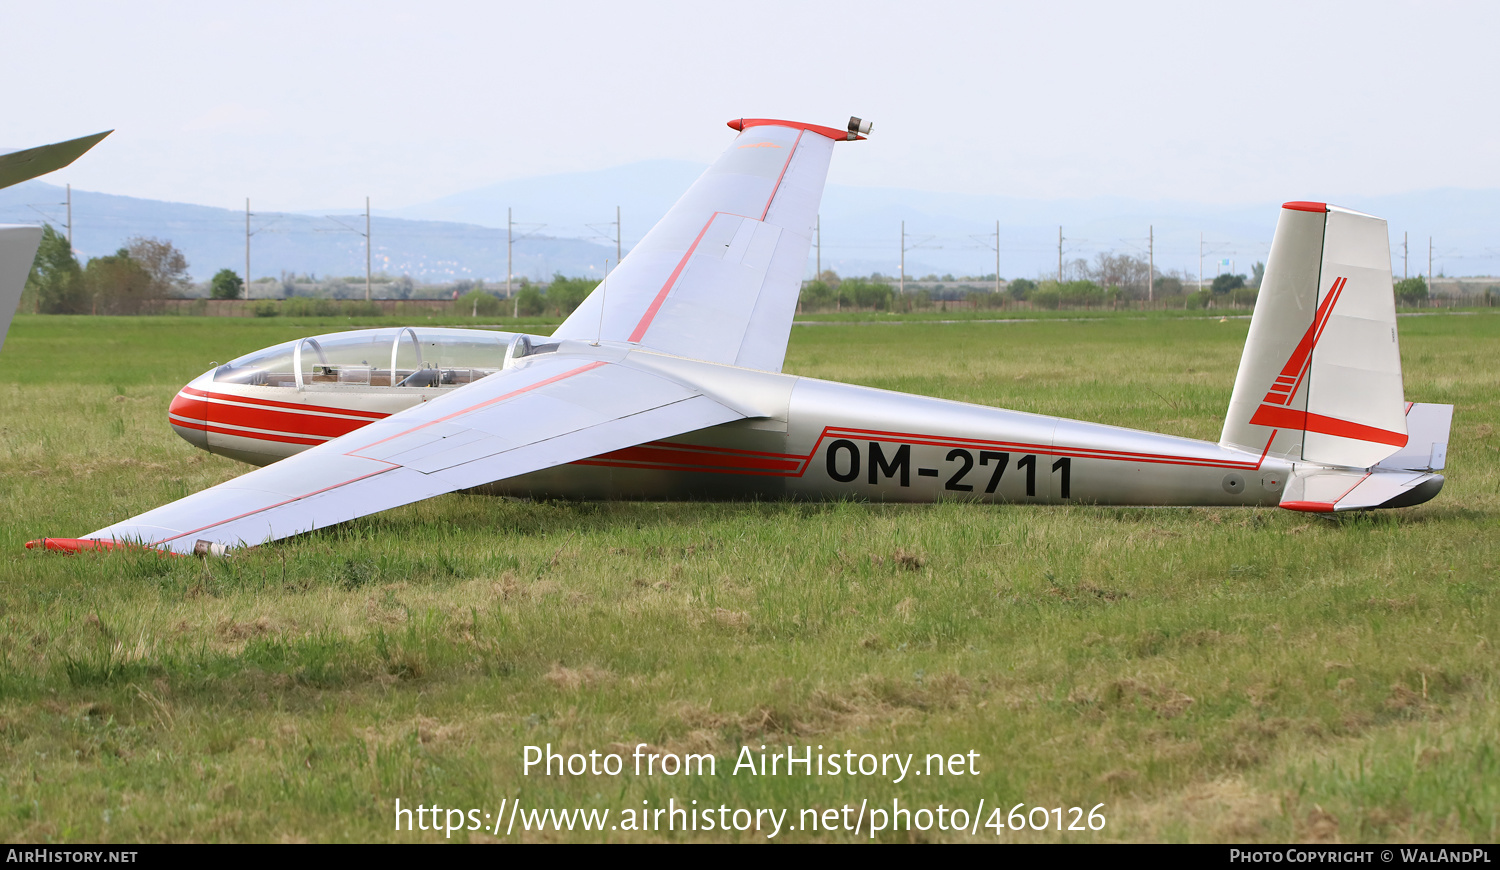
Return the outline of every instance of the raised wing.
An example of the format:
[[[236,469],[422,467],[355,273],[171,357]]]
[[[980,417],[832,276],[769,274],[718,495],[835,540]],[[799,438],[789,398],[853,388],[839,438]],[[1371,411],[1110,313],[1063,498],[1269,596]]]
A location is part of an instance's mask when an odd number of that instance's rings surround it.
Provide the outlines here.
[[[781,369],[834,141],[856,138],[870,126],[851,118],[850,132],[788,121],[742,118],[729,124],[741,132],[729,147],[618,266],[608,278],[553,334],[559,338],[626,341],[679,356],[772,371]]]
[[[0,188],[8,187],[67,166],[112,132],[111,130],[68,141],[46,145],[0,155]]]
[[[42,539],[48,549],[91,549],[103,542],[133,543],[181,552],[260,544],[442,494],[741,418],[745,415],[675,380],[628,366],[622,353],[604,352],[579,357],[563,353],[539,355],[432,401],[384,419],[269,466],[93,533],[83,540]]]

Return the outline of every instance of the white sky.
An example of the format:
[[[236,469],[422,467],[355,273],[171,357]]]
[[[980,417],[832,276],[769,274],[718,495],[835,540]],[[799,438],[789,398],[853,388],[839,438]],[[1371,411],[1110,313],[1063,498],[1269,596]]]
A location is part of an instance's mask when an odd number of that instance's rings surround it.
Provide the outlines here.
[[[1500,119],[1494,50],[1500,3],[1218,3],[781,2],[327,2],[257,2],[231,9],[221,3],[7,3],[0,11],[6,96],[0,147],[28,147],[114,127],[118,131],[73,167],[46,179],[91,190],[236,208],[250,195],[259,211],[361,206],[368,193],[380,208],[397,208],[500,180],[668,157],[710,162],[727,143],[729,117],[782,117],[841,126],[852,112],[875,122],[873,141],[839,148],[830,182],[1050,198],[1102,195],[1235,202],[1382,194],[1438,187],[1500,188]]]

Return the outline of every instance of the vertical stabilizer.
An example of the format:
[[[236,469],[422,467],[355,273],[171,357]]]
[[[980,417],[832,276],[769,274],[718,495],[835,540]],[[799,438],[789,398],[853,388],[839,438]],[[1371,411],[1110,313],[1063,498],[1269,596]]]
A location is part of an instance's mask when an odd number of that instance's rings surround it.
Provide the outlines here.
[[[1282,208],[1221,440],[1225,445],[1285,458],[1329,465],[1362,468],[1371,467],[1407,444],[1407,434],[1386,221],[1322,203],[1293,202]]]
[[[43,232],[40,227],[28,226],[0,226],[0,348],[3,348],[5,337],[18,304],[41,240]]]

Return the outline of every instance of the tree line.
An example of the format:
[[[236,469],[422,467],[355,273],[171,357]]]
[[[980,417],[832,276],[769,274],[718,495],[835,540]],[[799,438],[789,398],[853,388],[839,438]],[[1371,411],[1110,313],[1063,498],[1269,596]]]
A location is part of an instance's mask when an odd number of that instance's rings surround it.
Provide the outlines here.
[[[66,237],[49,224],[43,226],[43,236],[23,293],[21,309],[53,314],[132,314],[149,313],[155,301],[176,295],[189,285],[188,263],[182,253],[169,242],[149,237],[133,237],[113,254],[88,259],[86,265],[80,263]]]
[[[1265,264],[1256,262],[1250,275],[1219,274],[1208,287],[1194,289],[1186,274],[1154,271],[1144,259],[1124,254],[1100,253],[1091,261],[1079,258],[1065,264],[1060,278],[1012,279],[1003,293],[939,285],[900,295],[892,278],[882,275],[842,278],[830,269],[802,286],[798,308],[809,312],[850,310],[889,311],[928,307],[961,298],[979,307],[1000,307],[1014,301],[1041,308],[1105,307],[1149,298],[1160,300],[1179,299],[1186,308],[1254,305]],[[116,252],[80,263],[66,237],[50,225],[43,226],[43,237],[23,294],[21,311],[66,314],[151,314],[157,300],[187,295],[192,286],[185,257],[169,240],[135,236]],[[505,298],[481,281],[459,281],[452,287],[455,312],[487,316],[568,316],[600,284],[596,279],[558,275],[547,286],[536,285],[524,278],[513,298]],[[210,298],[228,300],[243,298],[244,280],[232,269],[220,269],[207,284]],[[1427,281],[1420,276],[1394,282],[1398,305],[1419,305],[1428,298]],[[415,288],[409,277],[402,277],[398,295],[408,299]],[[268,305],[260,316],[273,316],[281,310]],[[292,287],[283,276],[289,298]]]

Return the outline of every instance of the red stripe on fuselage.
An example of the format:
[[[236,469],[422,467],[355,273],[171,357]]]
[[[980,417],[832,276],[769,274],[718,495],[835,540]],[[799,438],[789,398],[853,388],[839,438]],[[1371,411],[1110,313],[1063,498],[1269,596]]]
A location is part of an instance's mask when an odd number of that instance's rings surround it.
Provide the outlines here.
[[[797,474],[807,458],[793,456],[782,458],[738,455],[729,453],[711,452],[692,447],[681,448],[676,445],[649,444],[626,448],[583,460],[581,464],[646,466],[662,468],[676,468],[689,467],[696,470],[715,471],[752,471]]]
[[[169,418],[169,422],[174,426],[223,435],[229,435],[256,440],[305,445],[311,446],[323,443],[330,439],[306,437],[295,435],[232,429],[201,422],[180,418]]]
[[[763,463],[750,457],[724,456],[714,459],[703,456],[699,451],[728,450],[697,445],[681,445],[658,442],[643,446],[656,452],[640,452],[643,448],[630,448],[577,461],[570,464],[654,470],[690,471],[766,476],[803,477],[824,442],[832,438],[849,437],[941,448],[988,448],[1008,452],[1029,452],[1042,455],[1111,461],[1254,470],[1259,469],[1265,460],[1265,453],[1255,462],[1192,457],[1015,442],[1010,442],[840,427],[825,427],[810,452],[806,455],[765,453]]]
[[[365,418],[372,420],[382,419],[390,415],[385,413],[338,407],[274,401],[223,393],[213,393],[186,386],[180,392],[192,396],[223,402],[281,408],[308,413],[333,414]]]
[[[269,408],[259,408],[222,404],[216,404],[209,409],[209,423],[305,435],[338,437],[361,428],[374,421],[366,419],[354,419],[288,412]]]

